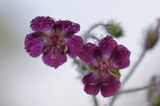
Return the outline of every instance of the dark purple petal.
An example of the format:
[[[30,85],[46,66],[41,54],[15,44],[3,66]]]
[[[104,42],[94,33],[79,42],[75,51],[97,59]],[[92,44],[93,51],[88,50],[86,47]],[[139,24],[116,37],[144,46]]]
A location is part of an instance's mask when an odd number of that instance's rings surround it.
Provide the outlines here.
[[[94,96],[98,94],[99,92],[99,87],[100,86],[96,85],[85,84],[85,86],[84,90],[87,94],[94,95]]]
[[[111,37],[113,36],[107,36],[101,40],[99,44],[99,46],[102,51],[103,55],[105,55],[109,56],[117,45],[116,41]]]
[[[41,32],[50,31],[53,27],[55,23],[54,19],[52,17],[46,16],[48,17],[44,16],[39,16],[35,18],[34,18],[31,22],[30,26],[33,31],[40,31]]]
[[[111,76],[107,76],[101,83],[101,93],[103,97],[109,97],[115,95],[118,91],[120,87],[121,84],[119,79],[115,78]]]
[[[126,47],[122,45],[118,45],[114,50],[112,54],[111,55],[110,59],[112,60],[114,64],[118,66],[120,69],[128,67],[130,63],[130,52]]]
[[[95,55],[95,50],[97,50],[97,46],[91,43],[86,43],[88,44],[83,45],[79,52],[79,55],[78,55],[82,61],[83,60],[86,64],[93,66],[97,66],[98,65],[97,62]]]
[[[66,43],[68,47],[68,54],[72,57],[76,57],[78,54],[80,49],[83,45],[83,39],[79,36],[73,35],[75,36],[73,36],[69,39],[66,41]]]
[[[35,32],[37,33],[33,33],[26,35],[25,40],[25,48],[27,52],[28,52],[30,56],[35,57],[39,56],[42,52],[43,50],[44,45],[44,41],[42,36],[44,35],[41,33]]]
[[[60,20],[55,23],[55,28],[58,29],[63,32],[68,33],[74,34],[75,33],[79,32],[80,28],[80,25],[76,23],[72,22],[68,20]]]
[[[82,80],[83,84],[85,84],[85,86],[84,91],[88,94],[93,95],[97,95],[99,91],[99,79],[97,75],[98,74],[92,73],[88,73],[90,74],[85,75]]]
[[[43,55],[43,62],[48,65],[52,67],[57,68],[61,65],[67,61],[67,57],[66,54],[61,53],[61,52],[62,51],[57,48],[52,48],[48,53]]]
[[[97,75],[94,73],[90,73],[86,75],[85,75],[82,80],[83,84],[86,84],[93,83],[97,84],[99,80]]]

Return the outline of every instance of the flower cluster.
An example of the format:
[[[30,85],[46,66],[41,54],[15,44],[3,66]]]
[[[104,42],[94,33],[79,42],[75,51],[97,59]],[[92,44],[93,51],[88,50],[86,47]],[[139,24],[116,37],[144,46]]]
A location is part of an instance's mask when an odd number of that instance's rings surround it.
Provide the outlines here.
[[[65,62],[66,62],[67,58],[66,54],[67,54],[72,57],[76,57],[78,53],[80,47],[83,45],[83,41],[81,37],[74,34],[80,31],[80,25],[76,23],[66,20],[60,20],[56,21],[52,18],[50,17],[38,16],[31,21],[31,25],[30,26],[31,28],[34,32],[27,35],[25,39],[25,47],[26,51],[31,55],[29,56],[36,57],[42,54],[43,54],[42,58],[44,63],[52,67],[56,68]]]
[[[130,52],[126,47],[122,45],[118,45],[116,41],[110,36],[107,36],[100,40],[99,44],[97,45],[90,43],[85,43],[81,37],[74,34],[77,33],[80,29],[80,25],[76,23],[67,20],[63,20],[55,21],[53,18],[49,17],[40,16],[33,19],[30,26],[31,28],[34,32],[31,33],[26,35],[25,42],[25,48],[29,55],[33,57],[37,57],[42,54],[43,62],[48,65],[52,67],[56,68],[63,64],[63,63],[67,61],[67,53],[70,57],[74,58],[77,56],[86,64],[88,68],[87,73],[83,78],[82,81],[84,85],[85,85],[84,90],[87,94],[93,95],[97,95],[100,91],[103,97],[108,97],[113,95],[117,93],[117,92],[120,87],[120,69],[122,69],[128,67],[130,63]]]

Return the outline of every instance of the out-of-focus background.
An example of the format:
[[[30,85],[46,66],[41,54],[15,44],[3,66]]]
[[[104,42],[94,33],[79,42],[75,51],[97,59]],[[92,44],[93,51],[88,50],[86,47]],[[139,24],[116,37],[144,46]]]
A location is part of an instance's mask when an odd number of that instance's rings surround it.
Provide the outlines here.
[[[118,41],[128,47],[131,51],[131,63],[130,67],[121,71],[123,79],[129,69],[139,57],[142,48],[144,35],[145,30],[160,16],[160,0],[0,0],[0,106],[92,106],[92,101],[91,97],[86,94],[83,90],[83,86],[79,80],[77,79],[78,75],[75,68],[72,64],[70,60],[56,70],[43,64],[41,57],[37,58],[32,58],[25,52],[24,47],[24,39],[26,34],[32,32],[29,27],[30,23],[30,20],[37,16],[51,16],[57,19],[68,19],[78,23],[82,26],[79,35],[83,33],[89,26],[97,22],[102,21],[106,22],[111,19],[121,22],[121,24],[125,30],[125,37],[120,38]],[[160,74],[160,44],[159,42],[153,50],[149,51],[133,76],[127,84],[125,88],[131,88],[145,85],[148,83],[151,76],[154,75]],[[147,106],[146,92],[139,92],[141,93],[130,94],[122,96],[115,104],[115,106]],[[110,98],[104,98],[100,95],[97,95],[102,105],[108,102]]]

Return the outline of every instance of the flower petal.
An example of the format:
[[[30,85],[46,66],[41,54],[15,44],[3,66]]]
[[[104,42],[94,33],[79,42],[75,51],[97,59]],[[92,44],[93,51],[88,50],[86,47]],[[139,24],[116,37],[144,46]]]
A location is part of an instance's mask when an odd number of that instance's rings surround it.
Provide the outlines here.
[[[97,85],[98,81],[98,76],[94,73],[90,73],[86,75],[85,75],[82,80],[83,84],[96,83]]]
[[[83,84],[85,84],[85,86],[84,91],[88,94],[93,95],[97,95],[99,91],[99,84],[98,80],[99,82],[98,76],[94,73],[90,73],[86,75],[85,75],[82,80]]]
[[[66,43],[69,49],[68,52],[69,55],[74,58],[75,57],[78,55],[80,49],[83,45],[83,39],[79,36],[73,35],[75,36],[73,36],[69,39],[66,41]]]
[[[120,69],[128,67],[130,63],[130,52],[126,47],[122,45],[118,45],[114,50],[112,54],[111,53],[111,57],[110,57],[112,61],[113,61],[115,65],[117,65]]]
[[[111,76],[107,76],[102,82],[101,87],[101,93],[103,97],[109,97],[115,95],[118,91],[120,87],[121,84],[119,79],[115,78]]]
[[[117,45],[117,42],[111,37],[113,36],[107,36],[101,40],[99,44],[100,49],[101,48],[103,56],[104,55],[110,56],[110,55],[114,49]]]
[[[93,66],[97,66],[98,65],[97,62],[95,55],[95,50],[97,50],[97,46],[91,43],[86,43],[88,44],[83,45],[79,52],[79,55],[78,55],[82,61],[83,60],[86,64]]]
[[[43,62],[49,66],[56,68],[57,68],[61,65],[67,61],[67,57],[66,54],[61,53],[61,51],[57,48],[52,48],[48,53],[43,55]]]
[[[31,33],[27,35],[26,34],[25,41],[25,48],[27,52],[28,52],[30,56],[35,57],[39,56],[42,52],[44,47],[44,41],[42,35],[43,37],[43,33],[35,32],[36,33]]]
[[[41,32],[50,31],[53,27],[55,23],[54,19],[52,17],[46,16],[48,17],[44,16],[39,16],[35,18],[34,18],[31,22],[30,26],[33,31],[40,31]]]
[[[85,84],[85,86],[84,90],[87,94],[94,95],[94,96],[98,94],[99,92],[99,86],[97,85],[93,85]]]
[[[80,25],[76,23],[72,22],[68,20],[58,20],[60,21],[56,21],[55,26],[55,28],[60,30],[61,31],[65,33],[68,33],[72,35],[75,33],[79,32],[80,28]]]

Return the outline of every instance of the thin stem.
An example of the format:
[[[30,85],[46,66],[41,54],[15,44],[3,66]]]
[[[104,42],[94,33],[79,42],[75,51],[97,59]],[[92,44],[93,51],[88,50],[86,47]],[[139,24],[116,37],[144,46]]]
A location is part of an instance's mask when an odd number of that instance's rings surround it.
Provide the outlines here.
[[[150,86],[146,86],[142,87],[133,89],[123,90],[118,93],[118,95],[127,94],[128,93],[132,93],[144,90],[148,89]]]
[[[136,88],[125,90],[120,91],[118,94],[119,95],[130,93],[138,92],[141,91],[149,89],[150,87],[157,86],[155,85],[152,84],[152,85],[143,86],[143,87]],[[158,84],[157,83],[157,85],[158,85]]]
[[[94,96],[93,95],[94,106],[99,106],[99,104],[97,98]]]
[[[100,22],[100,23],[95,24],[91,26],[86,32],[86,33],[83,35],[86,41],[89,37],[92,37],[93,38],[90,34],[92,30],[95,29],[96,27],[102,26],[105,27],[106,25]],[[95,37],[94,38],[95,38]]]
[[[92,35],[89,37],[92,38],[98,41],[99,41],[101,40],[96,37]]]
[[[131,69],[125,78],[122,82],[121,88],[120,89],[118,93],[112,98],[110,103],[109,106],[113,106],[114,102],[115,102],[119,95],[118,96],[119,93],[127,82],[131,77],[136,70],[136,69],[139,65],[143,59],[146,53],[146,49],[144,49],[141,54],[138,60],[137,61]]]

